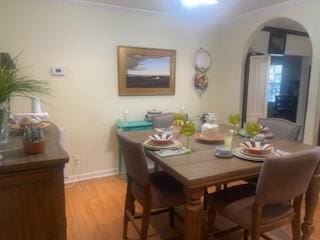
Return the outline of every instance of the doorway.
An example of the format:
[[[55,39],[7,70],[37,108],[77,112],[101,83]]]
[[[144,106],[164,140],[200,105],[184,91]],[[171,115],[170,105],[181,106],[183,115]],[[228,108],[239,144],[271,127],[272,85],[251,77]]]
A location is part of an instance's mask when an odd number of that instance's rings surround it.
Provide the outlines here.
[[[300,124],[303,130],[300,132],[299,141],[303,138],[307,106],[308,94],[312,61],[312,47],[308,34],[302,25],[290,19],[275,19],[264,24],[260,31],[255,34],[248,50],[245,68],[242,116],[243,122],[256,121],[260,118],[282,118]],[[273,39],[275,35],[278,39]]]

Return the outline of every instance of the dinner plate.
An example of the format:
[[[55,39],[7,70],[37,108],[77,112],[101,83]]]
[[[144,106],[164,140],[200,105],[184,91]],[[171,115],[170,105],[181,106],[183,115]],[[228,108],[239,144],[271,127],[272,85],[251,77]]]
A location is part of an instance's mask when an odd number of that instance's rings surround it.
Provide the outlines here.
[[[246,138],[250,138],[250,135],[247,133],[245,129],[240,129],[238,132],[239,135]],[[274,134],[271,132],[261,132],[263,133],[260,133],[264,135],[266,139],[270,139],[274,138]]]
[[[250,152],[245,149],[241,147],[239,150],[241,153],[249,156],[256,157],[263,157],[265,158],[269,156],[273,153],[273,148],[271,148],[271,150],[263,154],[255,154],[251,152]]]
[[[166,145],[155,145],[151,142],[153,141],[149,139],[147,139],[143,144],[144,147],[151,150],[155,150],[170,149],[176,149],[181,147],[182,145],[179,141],[173,140],[170,144]]]
[[[195,139],[200,142],[209,143],[220,143],[224,141],[224,136],[222,134],[218,134],[212,137],[208,137],[200,133],[196,133],[195,135]]]
[[[242,152],[240,147],[238,148],[233,149],[233,155],[239,158],[255,162],[264,162],[266,158],[266,156],[260,157],[262,156],[255,156],[247,155],[243,153]]]

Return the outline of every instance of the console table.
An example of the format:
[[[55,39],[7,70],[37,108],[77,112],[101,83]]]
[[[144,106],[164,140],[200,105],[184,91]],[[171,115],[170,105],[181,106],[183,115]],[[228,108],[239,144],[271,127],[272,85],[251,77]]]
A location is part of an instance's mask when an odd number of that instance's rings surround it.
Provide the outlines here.
[[[64,182],[64,166],[68,161],[69,157],[67,153],[61,148],[59,140],[59,129],[52,124],[44,129],[44,133],[46,141],[46,147],[44,153],[36,155],[26,155],[23,150],[21,133],[11,137],[10,136],[8,145],[0,145],[0,153],[5,157],[0,162],[0,224],[1,228],[0,235],[0,239],[25,240],[66,240],[66,220],[65,205]]]
[[[150,121],[118,121],[117,124],[117,128],[123,131],[128,132],[138,131],[151,130],[152,128],[152,122]],[[123,167],[122,158],[122,152],[120,147],[118,144],[118,169],[119,175],[123,173],[124,165]]]

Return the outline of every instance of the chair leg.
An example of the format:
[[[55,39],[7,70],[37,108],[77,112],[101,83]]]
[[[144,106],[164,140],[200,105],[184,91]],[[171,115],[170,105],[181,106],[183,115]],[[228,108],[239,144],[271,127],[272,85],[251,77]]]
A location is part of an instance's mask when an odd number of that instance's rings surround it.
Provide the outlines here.
[[[175,216],[175,211],[173,207],[172,206],[169,210],[169,217],[170,223],[170,227],[173,227],[171,228],[175,227],[175,218],[174,214]]]
[[[141,233],[141,240],[147,240],[148,234],[149,221],[150,221],[151,210],[150,207],[147,206],[143,208],[142,220]]]
[[[251,240],[259,240],[260,239],[260,235],[255,235],[257,234],[253,235],[252,233],[251,238]]]
[[[203,208],[205,210],[207,210],[208,206],[207,205],[207,199],[209,194],[207,188],[204,193],[203,204],[204,205]]]
[[[127,238],[128,226],[129,219],[125,210],[124,216],[123,229],[123,239],[127,239],[128,237]]]
[[[214,209],[210,207],[208,213],[208,238],[209,240],[213,240],[214,238],[214,227],[217,213],[216,213],[215,209]]]
[[[249,234],[248,230],[245,229],[243,235],[243,239],[245,240],[249,240]]]
[[[203,204],[204,205],[203,209],[205,210],[209,209],[208,208],[207,198],[209,194],[208,189],[206,189],[204,193]],[[223,189],[223,185],[217,185],[215,191],[217,192],[222,190]]]
[[[292,229],[292,236],[293,238],[291,239],[296,240],[301,240],[301,224],[300,219],[296,218],[292,221],[291,225]]]
[[[125,203],[124,215],[123,230],[123,239],[127,239],[128,225],[130,219],[129,218],[127,211],[129,211],[133,216],[135,213],[134,202],[135,200],[131,192],[131,190],[128,183],[126,196]]]
[[[292,234],[293,240],[301,240],[301,208],[303,197],[304,196],[297,197],[294,201],[295,216],[291,224],[292,230]]]
[[[260,227],[261,218],[263,209],[263,206],[259,205],[258,205],[255,203],[252,208],[252,215],[251,217],[252,219],[250,235],[251,235],[251,240],[259,240],[261,232]]]
[[[260,238],[260,233],[256,230],[255,230],[251,232],[251,240],[259,240]]]

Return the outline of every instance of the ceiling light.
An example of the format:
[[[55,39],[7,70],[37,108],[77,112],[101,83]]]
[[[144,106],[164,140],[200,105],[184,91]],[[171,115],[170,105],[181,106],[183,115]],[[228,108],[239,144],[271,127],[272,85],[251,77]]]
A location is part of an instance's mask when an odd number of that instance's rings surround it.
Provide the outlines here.
[[[182,4],[186,7],[189,8],[193,8],[206,5],[213,5],[218,4],[218,0],[181,0]]]

